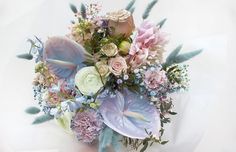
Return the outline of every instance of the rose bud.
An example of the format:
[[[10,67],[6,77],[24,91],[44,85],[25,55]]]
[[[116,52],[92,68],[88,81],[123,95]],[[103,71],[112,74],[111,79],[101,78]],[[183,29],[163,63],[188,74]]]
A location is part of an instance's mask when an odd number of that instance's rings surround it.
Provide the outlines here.
[[[131,45],[128,41],[122,41],[119,45],[119,53],[122,55],[127,55],[129,52]]]

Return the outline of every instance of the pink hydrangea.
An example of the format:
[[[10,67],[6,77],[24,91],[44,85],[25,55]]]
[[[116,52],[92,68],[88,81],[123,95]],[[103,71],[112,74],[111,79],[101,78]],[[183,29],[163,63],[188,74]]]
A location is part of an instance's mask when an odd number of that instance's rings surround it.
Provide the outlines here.
[[[73,117],[71,125],[71,128],[75,133],[78,139],[81,140],[86,143],[91,143],[96,139],[99,134],[100,130],[102,129],[103,123],[100,116],[95,112],[93,111],[86,111],[82,112],[79,112]]]
[[[159,71],[157,70],[149,70],[145,72],[144,75],[144,81],[146,85],[149,89],[157,89],[166,84],[167,80],[167,78],[164,70]]]

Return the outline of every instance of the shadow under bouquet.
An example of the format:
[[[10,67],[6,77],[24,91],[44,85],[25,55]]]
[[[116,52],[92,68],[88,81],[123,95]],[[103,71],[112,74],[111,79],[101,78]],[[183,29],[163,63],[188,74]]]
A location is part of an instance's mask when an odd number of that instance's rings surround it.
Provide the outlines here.
[[[56,36],[48,38],[47,42],[42,42],[38,37],[28,40],[31,44],[30,52],[25,54],[18,55],[18,57],[30,60],[34,58],[36,62],[35,71],[36,75],[33,82],[34,98],[40,107],[30,107],[25,110],[30,114],[38,114],[41,110],[44,114],[36,118],[33,124],[39,124],[50,120],[55,119],[59,125],[77,137],[78,139],[87,144],[98,144],[98,152],[105,152],[108,147],[112,147],[114,151],[119,152],[122,144],[131,147],[135,150],[145,151],[150,146],[154,143],[165,144],[169,141],[161,139],[164,132],[164,124],[170,122],[169,116],[177,114],[172,110],[173,106],[171,95],[174,92],[187,89],[189,80],[187,73],[187,65],[181,63],[199,54],[201,50],[180,54],[181,46],[173,50],[167,58],[163,59],[163,53],[168,42],[166,33],[162,31],[162,27],[167,19],[163,20],[157,24],[152,23],[147,19],[151,10],[157,2],[157,0],[150,2],[142,16],[143,21],[140,25],[136,27],[133,17],[134,7],[135,0],[132,0],[125,9],[107,13],[103,15],[99,15],[101,7],[97,4],[81,5],[79,11],[75,5],[71,4],[70,7],[74,14],[75,18],[70,27],[70,33],[65,36]]]

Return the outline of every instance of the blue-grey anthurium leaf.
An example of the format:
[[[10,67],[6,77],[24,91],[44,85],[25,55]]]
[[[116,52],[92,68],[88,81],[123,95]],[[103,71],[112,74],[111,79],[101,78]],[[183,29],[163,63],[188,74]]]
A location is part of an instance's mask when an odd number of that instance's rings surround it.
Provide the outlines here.
[[[125,89],[121,92],[117,91],[115,96],[109,96],[99,99],[103,102],[102,103],[99,110],[104,120],[104,123],[109,127],[120,134],[127,137],[138,139],[144,139],[149,136],[148,135],[146,131],[151,132],[154,136],[158,136],[160,127],[160,118],[159,113],[155,107],[151,105],[147,98],[143,97],[144,98],[140,98],[140,95],[137,94],[128,90],[129,89]]]
[[[54,74],[60,78],[68,78],[75,75],[76,71],[80,68],[85,66],[84,63],[91,55],[87,53],[85,49],[79,44],[72,40],[66,37],[54,36],[56,37],[50,37],[46,42],[44,47],[43,58],[49,68]]]

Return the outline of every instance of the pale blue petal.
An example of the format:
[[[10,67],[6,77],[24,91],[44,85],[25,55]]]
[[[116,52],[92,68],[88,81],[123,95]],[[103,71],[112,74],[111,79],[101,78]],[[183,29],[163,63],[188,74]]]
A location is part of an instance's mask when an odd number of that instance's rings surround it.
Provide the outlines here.
[[[145,98],[140,99],[138,94],[136,94],[128,90],[124,90],[122,93],[117,91],[116,93],[116,97],[115,98],[107,97],[102,99],[102,104],[100,107],[100,111],[103,117],[104,121],[105,124],[114,130],[122,135],[132,138],[143,139],[149,136],[147,134],[145,130],[145,128],[148,132],[152,132],[154,135],[158,136],[158,134],[160,127],[160,118],[159,114],[157,110],[154,106],[150,105],[150,102]],[[130,117],[123,114],[127,111],[137,113],[145,118],[145,121],[134,117]]]
[[[65,61],[61,63],[71,63],[71,65],[76,65],[74,69],[70,68],[67,66],[63,66],[63,64],[58,64],[55,62],[47,62],[47,65],[52,72],[57,76],[60,78],[68,78],[74,75],[77,70],[76,67],[79,66],[79,68],[83,67],[84,65],[85,67],[84,62],[86,59],[86,55],[88,55],[88,54],[82,46],[66,37],[50,37],[45,44],[45,48],[43,53],[43,57],[44,61]]]

